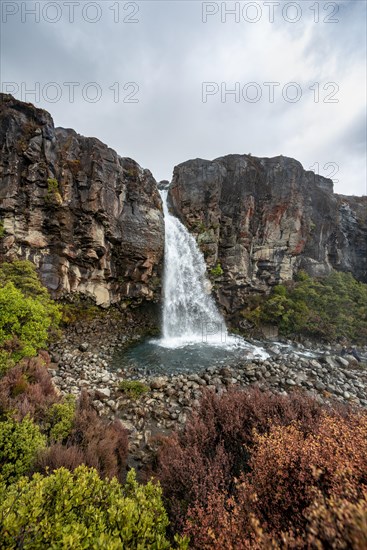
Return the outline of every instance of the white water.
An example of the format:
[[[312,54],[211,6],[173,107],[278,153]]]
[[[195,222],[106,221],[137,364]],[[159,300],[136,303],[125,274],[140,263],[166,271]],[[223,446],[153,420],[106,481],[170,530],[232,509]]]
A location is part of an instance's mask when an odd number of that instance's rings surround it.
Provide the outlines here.
[[[163,299],[163,338],[160,344],[172,347],[204,342],[220,345],[225,344],[227,337],[227,330],[223,319],[216,307],[213,299],[210,294],[210,284],[206,276],[206,265],[202,254],[198,247],[194,238],[177,218],[170,214],[167,205],[167,190],[162,190],[161,195],[163,204],[165,224],[165,253]]]
[[[206,274],[206,266],[204,258],[194,238],[177,218],[170,214],[167,205],[167,190],[162,190],[161,194],[163,205],[165,224],[165,254],[164,269],[162,338],[154,342],[165,348],[179,348],[192,345],[205,344],[229,349],[243,348],[255,355],[265,358],[269,355],[263,349],[251,345],[241,338],[229,335],[223,318],[218,311],[210,293],[211,286]]]

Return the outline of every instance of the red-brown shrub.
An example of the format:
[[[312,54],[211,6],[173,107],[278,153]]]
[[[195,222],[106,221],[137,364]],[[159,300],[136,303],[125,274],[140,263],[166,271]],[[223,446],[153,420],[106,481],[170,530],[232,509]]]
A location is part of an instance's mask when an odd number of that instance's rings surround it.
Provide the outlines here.
[[[38,423],[42,423],[45,417],[46,412],[53,403],[57,403],[61,399],[58,395],[52,382],[51,377],[45,365],[48,359],[44,355],[22,361],[21,363],[7,371],[0,381],[0,414],[6,414],[10,411],[17,420],[21,420],[28,414]]]
[[[84,455],[81,449],[75,446],[68,447],[59,443],[55,443],[43,451],[38,457],[32,473],[35,472],[39,472],[44,473],[48,471],[51,472],[59,468],[63,467],[73,471],[79,466],[84,463]]]
[[[234,498],[226,498],[223,493],[217,493],[210,496],[205,507],[198,504],[190,509],[184,533],[189,536],[191,541],[190,548],[204,550],[233,550],[310,549],[366,550],[367,546],[367,494],[357,501],[353,503],[346,500],[330,499],[317,499],[306,512],[307,521],[305,530],[296,534],[292,532],[282,532],[277,536],[265,531],[258,518],[254,515],[245,491],[239,486]]]
[[[304,433],[312,432],[320,421],[321,413],[325,407],[315,400],[299,393],[295,393],[290,396],[282,396],[254,389],[245,391],[231,390],[221,396],[208,392],[204,394],[199,408],[191,417],[182,431],[175,434],[163,441],[158,454],[156,473],[162,485],[170,513],[171,521],[175,527],[179,527],[189,505],[200,502],[205,506],[208,495],[224,489],[231,495],[233,487],[233,480],[248,470],[249,455],[254,439],[254,428],[260,433],[267,433],[272,425],[288,425],[294,421],[298,421]]]
[[[126,469],[126,462],[128,450],[128,440],[126,431],[118,420],[111,422],[99,417],[91,405],[88,395],[84,391],[79,400],[71,433],[63,446],[57,444],[53,445],[40,456],[35,467],[36,471],[44,472],[48,469],[52,470],[62,466],[72,470],[77,466],[82,463],[95,468],[103,478],[117,477],[120,481],[124,480]]]
[[[183,532],[191,538],[190,547],[202,550],[209,549],[288,548],[334,548],[363,550],[367,544],[367,411],[342,409],[338,411],[326,409],[321,411],[318,421],[305,428],[301,421],[293,421],[287,425],[269,422],[268,429],[261,434],[254,431],[252,441],[247,446],[249,454],[248,469],[243,472],[240,481],[228,484],[224,489],[214,487],[206,499],[197,498],[191,502],[186,515],[186,522]]]
[[[230,497],[223,491],[214,492],[210,494],[205,504],[198,502],[188,509],[186,521],[183,531],[190,539],[190,548],[204,550],[256,550],[279,548],[278,544],[262,528],[259,522],[252,512],[244,492],[237,489],[237,483],[234,492],[234,496]]]
[[[300,426],[296,424],[286,427],[274,426],[267,435],[255,435],[255,444],[250,461],[251,472],[246,476],[244,487],[248,497],[252,499],[252,509],[263,525],[272,532],[277,533],[291,529],[295,531],[305,529],[306,523],[305,512],[317,498],[330,498],[355,502],[362,497],[367,486],[367,412],[353,412],[347,418],[333,417],[323,414],[322,419],[315,433],[305,434],[300,430]],[[256,499],[251,498],[256,494]]]
[[[365,491],[364,496],[355,502],[331,498],[323,500],[315,501],[307,512],[309,523],[307,527],[307,538],[308,546],[312,548],[329,548],[345,550],[365,550],[367,546],[367,494]]]

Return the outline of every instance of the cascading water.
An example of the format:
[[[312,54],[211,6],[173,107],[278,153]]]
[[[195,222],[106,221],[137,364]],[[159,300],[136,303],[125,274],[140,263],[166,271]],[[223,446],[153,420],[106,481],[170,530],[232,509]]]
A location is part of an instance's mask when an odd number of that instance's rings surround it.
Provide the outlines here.
[[[160,342],[162,346],[177,347],[200,342],[218,345],[223,345],[228,337],[224,321],[218,311],[210,294],[210,283],[206,276],[206,264],[194,238],[177,218],[170,214],[167,204],[167,190],[162,190],[161,194],[163,205],[165,224],[165,253],[163,299],[163,337]]]
[[[227,333],[225,323],[210,294],[210,284],[206,274],[206,264],[194,238],[177,218],[170,214],[167,205],[167,190],[161,190],[165,223],[165,247],[162,334],[160,338],[148,339],[115,356],[115,364],[117,368],[134,369],[134,371],[146,374],[158,373],[165,374],[171,373],[200,371],[217,366],[236,365],[244,360],[256,357],[267,358],[268,354],[263,348],[253,345],[241,338]]]

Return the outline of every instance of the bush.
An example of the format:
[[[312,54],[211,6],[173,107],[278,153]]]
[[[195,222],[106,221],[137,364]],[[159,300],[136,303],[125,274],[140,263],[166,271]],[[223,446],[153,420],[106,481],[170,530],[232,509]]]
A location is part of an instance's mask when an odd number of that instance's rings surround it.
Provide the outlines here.
[[[1,349],[1,345],[0,347],[0,378],[6,371],[10,369],[15,365],[15,361],[14,360],[11,356],[11,354],[8,349]]]
[[[5,286],[8,282],[12,282],[17,289],[21,291],[24,296],[36,299],[42,303],[47,309],[50,315],[55,316],[55,321],[58,316],[59,318],[58,308],[51,298],[47,290],[42,284],[38,276],[34,264],[29,261],[23,260],[18,260],[10,263],[5,262],[0,265],[0,285],[1,287]]]
[[[314,547],[362,550],[367,549],[367,493],[364,491],[364,496],[353,503],[345,499],[320,499],[319,503],[316,500],[307,512],[309,523],[308,531],[309,529],[308,540],[309,546]]]
[[[36,473],[31,480],[25,478],[1,491],[0,506],[2,548],[72,548],[78,550],[89,548],[105,548],[113,550],[123,548],[136,549],[149,548],[158,550],[171,547],[165,535],[168,521],[162,502],[160,488],[150,482],[144,486],[137,484],[134,469],[129,472],[125,486],[121,487],[116,480],[107,481],[101,480],[95,470],[82,466],[72,473],[62,467],[47,478]]]
[[[256,435],[254,448],[250,462],[251,472],[246,481],[247,493],[256,495],[256,502],[251,503],[259,519],[267,523],[269,529],[276,533],[292,529],[296,531],[306,527],[305,512],[316,498],[347,500],[353,501],[363,498],[363,488],[367,489],[367,412],[354,412],[345,418],[324,416],[314,433],[304,434],[297,423],[286,427],[273,427],[268,434]]]
[[[18,261],[12,264],[6,263],[2,264],[0,270],[0,307],[2,314],[0,318],[0,371],[3,372],[25,356],[31,357],[35,355],[39,349],[46,346],[49,336],[50,328],[58,326],[61,316],[58,306],[51,299],[47,291],[41,284],[37,276],[34,265],[29,262]]]
[[[28,415],[32,417],[36,423],[43,425],[47,422],[48,410],[54,403],[58,403],[61,399],[57,394],[49,373],[45,364],[49,360],[46,353],[37,357],[23,360],[16,366],[7,371],[5,375],[0,379],[0,416],[6,416],[10,413],[16,420],[21,420]]]
[[[71,434],[74,421],[75,411],[75,400],[74,396],[68,396],[61,402],[52,404],[48,411],[47,418],[48,437],[51,442],[61,442],[67,439]]]
[[[351,274],[335,272],[322,279],[313,279],[303,272],[299,272],[296,281],[274,287],[272,294],[254,307],[250,304],[242,312],[245,317],[257,325],[264,323],[269,323],[277,325],[281,334],[288,336],[293,336],[299,333],[328,340],[341,339],[345,338],[351,341],[364,342],[367,337],[367,285],[356,281]]]
[[[254,442],[254,429],[261,433],[267,433],[272,425],[288,425],[293,421],[299,421],[305,433],[313,431],[320,420],[323,406],[313,399],[297,393],[286,397],[252,389],[247,391],[230,390],[221,397],[209,391],[204,395],[199,408],[188,421],[183,430],[163,440],[157,459],[156,473],[164,491],[172,524],[176,529],[181,528],[189,506],[196,502],[205,506],[208,496],[214,492],[225,490],[230,494],[233,487],[233,480],[249,470],[250,449]]]
[[[119,389],[130,397],[133,398],[137,398],[149,391],[149,387],[139,381],[133,380],[124,380],[119,383]]]
[[[52,445],[39,456],[34,468],[38,473],[56,469],[62,466],[72,470],[81,463],[96,469],[102,478],[111,478],[116,477],[120,482],[124,480],[126,472],[126,462],[128,450],[128,440],[126,431],[118,420],[111,422],[99,417],[91,405],[87,394],[83,393],[78,403],[72,425],[72,429],[69,436],[64,441],[64,445]]]
[[[176,530],[190,537],[190,548],[208,550],[225,548],[230,550],[274,548],[340,548],[361,550],[366,547],[367,531],[367,412],[344,406],[326,406],[300,394],[284,397],[253,390],[243,392],[233,390],[221,396],[208,393],[183,430],[164,440],[158,456],[157,476],[161,481],[171,521]]]
[[[1,477],[6,482],[10,482],[27,473],[33,465],[37,454],[41,449],[45,447],[46,439],[41,433],[38,426],[34,424],[30,418],[25,418],[20,422],[10,419],[0,422],[0,455]]]
[[[218,278],[222,276],[223,274],[223,270],[220,264],[221,263],[217,263],[217,265],[213,268],[210,271],[211,276],[215,278]]]
[[[94,304],[90,304],[88,301],[84,301],[78,300],[76,304],[69,304],[65,303],[61,305],[62,324],[67,326],[76,322],[89,322],[94,319],[101,318],[105,315],[105,311],[99,307]]]
[[[30,298],[25,298],[21,292],[11,283],[7,283],[4,287],[0,288],[0,307],[2,314],[0,320],[0,346],[8,350],[12,358],[16,361],[26,356],[34,356],[38,349],[46,345],[48,335],[47,331],[51,323],[51,319],[46,317],[45,309],[42,304]]]
[[[73,472],[78,467],[86,463],[83,451],[81,448],[75,445],[68,445],[57,442],[52,444],[43,451],[39,453],[31,471],[33,473],[38,472],[36,473],[46,474],[51,473],[60,468],[64,468]]]
[[[366,479],[367,463],[367,414],[354,412],[346,418],[324,415],[315,433],[304,434],[297,423],[286,426],[273,426],[268,434],[255,436],[255,443],[249,464],[251,469],[236,485],[232,499],[223,491],[213,492],[205,504],[196,504],[189,510],[185,532],[192,537],[194,548],[222,548],[224,543],[226,548],[241,549],[257,547],[296,548],[330,548],[361,549],[366,547],[367,535],[367,491]]]
[[[47,193],[45,197],[45,201],[48,203],[53,204],[51,203],[61,204],[62,202],[62,195],[61,197],[58,181],[54,178],[48,178],[47,181]]]

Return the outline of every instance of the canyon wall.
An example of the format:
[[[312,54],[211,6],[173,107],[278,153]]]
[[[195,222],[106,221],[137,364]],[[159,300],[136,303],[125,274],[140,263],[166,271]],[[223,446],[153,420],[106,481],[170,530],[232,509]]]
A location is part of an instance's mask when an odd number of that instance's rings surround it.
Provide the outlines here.
[[[257,158],[250,155],[230,155],[210,161],[198,159],[185,162],[175,168],[169,194],[169,201],[174,212],[195,236],[206,258],[217,300],[225,313],[232,314],[241,309],[247,295],[254,292],[266,292],[275,284],[292,279],[299,269],[303,269],[313,276],[325,276],[333,269],[351,272],[358,280],[367,282],[367,197],[348,197],[334,194],[332,181],[305,170],[298,161],[282,156],[271,158]]]
[[[160,302],[164,247],[164,222],[157,184],[149,170],[142,169],[134,160],[122,157],[95,138],[86,138],[69,129],[55,128],[50,113],[2,94],[0,100],[0,260],[29,259],[37,265],[42,281],[56,298],[79,293],[90,297],[99,305],[107,307],[112,303]],[[269,291],[273,285],[292,279],[299,269],[303,269],[314,276],[324,276],[333,269],[351,272],[358,280],[367,282],[367,197],[349,197],[334,194],[332,181],[305,170],[299,162],[288,157],[258,158],[249,155],[230,155],[210,161],[199,159],[184,162],[175,168],[169,191],[169,202],[173,211],[195,236],[205,256],[217,301],[229,318],[241,309],[249,294]]]
[[[144,170],[132,159],[122,158],[96,138],[86,138],[69,129],[55,128],[51,116],[45,111],[15,100],[12,96],[2,94],[0,106],[0,225],[2,237],[0,241],[0,260],[29,259],[37,266],[42,280],[56,298],[79,292],[90,297],[99,305],[106,306],[124,300],[140,303],[144,301],[158,301],[160,297],[160,281],[164,242],[164,226],[161,202],[156,183],[149,170]]]

